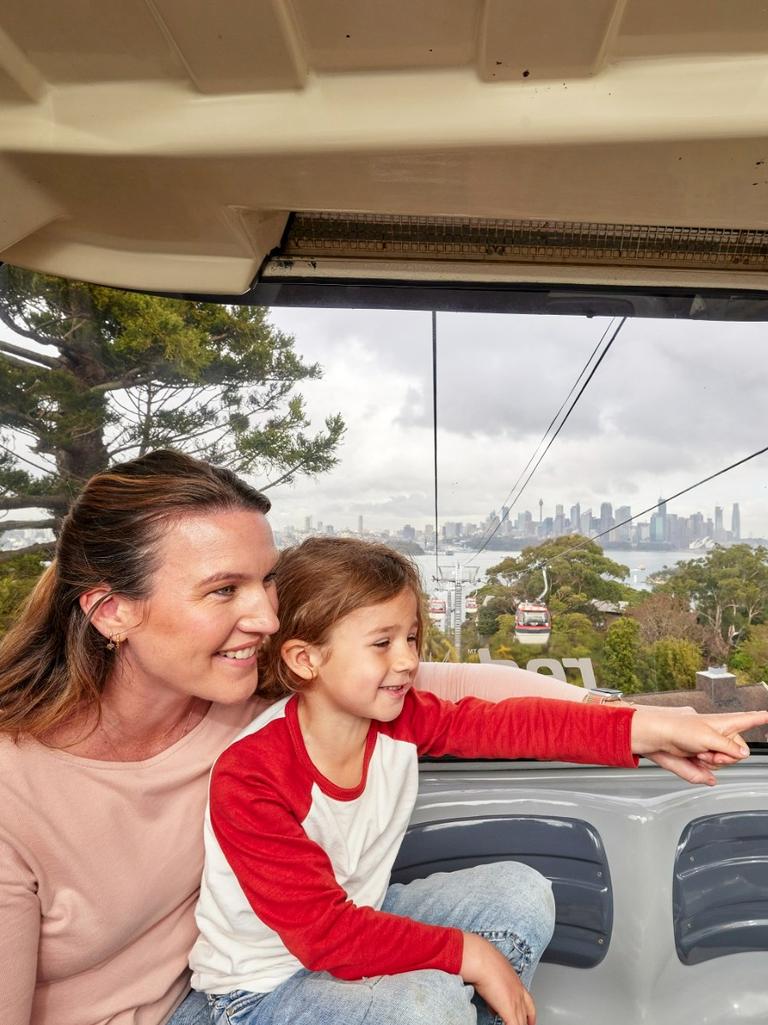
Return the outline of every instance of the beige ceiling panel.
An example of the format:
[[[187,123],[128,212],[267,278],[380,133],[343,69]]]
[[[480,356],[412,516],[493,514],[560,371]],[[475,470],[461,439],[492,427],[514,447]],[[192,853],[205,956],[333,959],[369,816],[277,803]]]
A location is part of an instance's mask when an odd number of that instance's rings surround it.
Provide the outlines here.
[[[623,0],[523,0],[486,0],[485,11],[481,28],[478,65],[480,75],[486,81],[512,81],[575,78],[593,75],[601,66],[624,6]]]
[[[482,0],[411,0],[407,4],[378,0],[292,0],[306,44],[311,68],[320,71],[334,71],[466,65],[474,60],[479,20],[482,7]]]
[[[46,82],[28,58],[13,41],[7,33],[0,28],[0,103],[20,101],[39,101],[44,97],[47,90]]]
[[[88,245],[75,240],[48,236],[45,231],[7,250],[3,257],[8,263],[42,272],[110,286],[173,292],[193,291],[240,295],[246,291],[256,276],[261,262],[251,258],[159,253],[151,249],[139,251]]]
[[[276,248],[280,245],[288,222],[288,214],[284,211],[267,211],[243,209],[237,209],[232,211],[239,219],[250,241],[254,254],[262,261]]]
[[[768,52],[768,3],[763,0],[663,0],[629,0],[621,26],[615,53],[616,57],[639,57],[694,53],[745,53]]]
[[[248,92],[262,90],[300,88],[306,79],[306,62],[290,4],[285,0],[231,0],[215,3],[210,0],[147,0],[156,10],[178,49],[191,77],[200,91],[206,93]],[[324,2],[315,5],[322,10]]]
[[[3,0],[0,4],[0,26],[25,53],[44,78],[52,83],[119,81],[178,78],[185,75],[181,65],[144,0],[67,0],[57,3],[43,3],[38,0]]]
[[[18,241],[37,232],[41,227],[50,223],[62,215],[62,211],[53,200],[31,182],[28,177],[19,172],[8,158],[0,157],[0,196],[13,196],[13,202],[0,202],[0,259],[4,259],[3,252]]]

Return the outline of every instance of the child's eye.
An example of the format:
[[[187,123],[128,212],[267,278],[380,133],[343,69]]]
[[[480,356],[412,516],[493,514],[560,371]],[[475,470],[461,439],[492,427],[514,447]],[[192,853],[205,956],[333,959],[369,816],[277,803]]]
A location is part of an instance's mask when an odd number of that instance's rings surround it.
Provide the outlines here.
[[[374,646],[378,648],[387,648],[389,645],[389,639],[384,639],[374,643],[373,647]]]
[[[263,583],[266,587],[275,583],[276,576],[276,572],[272,571],[263,578]]]
[[[408,642],[411,643],[416,644],[418,640],[417,634],[413,634],[408,636]]]

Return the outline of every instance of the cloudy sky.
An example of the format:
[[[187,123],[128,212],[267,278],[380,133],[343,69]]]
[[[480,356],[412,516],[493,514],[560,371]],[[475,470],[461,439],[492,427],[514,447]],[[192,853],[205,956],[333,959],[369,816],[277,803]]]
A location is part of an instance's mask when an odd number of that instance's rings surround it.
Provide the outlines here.
[[[555,502],[597,509],[602,501],[631,506],[633,513],[768,444],[768,329],[767,325],[639,320],[628,321],[515,509],[535,509],[542,497],[545,515],[553,515]],[[328,413],[341,411],[348,426],[337,469],[323,476],[273,490],[275,526],[301,525],[307,515],[338,527],[355,526],[361,513],[367,528],[398,529],[408,521],[418,528],[433,519],[431,340],[430,314],[409,312],[274,309],[272,322],[295,335],[297,351],[324,368],[323,380],[301,386],[309,412],[317,426]],[[441,313],[438,317],[438,431],[440,519],[477,522],[499,508],[608,323],[599,319]],[[715,504],[724,505],[728,527],[732,502],[741,503],[742,534],[768,536],[768,454],[669,505],[669,512],[686,515],[699,510],[712,517]]]

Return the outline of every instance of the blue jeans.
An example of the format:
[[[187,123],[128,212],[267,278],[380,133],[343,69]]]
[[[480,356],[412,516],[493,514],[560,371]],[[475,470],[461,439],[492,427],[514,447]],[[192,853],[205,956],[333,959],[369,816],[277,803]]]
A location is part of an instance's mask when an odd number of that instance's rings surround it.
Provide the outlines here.
[[[327,973],[300,970],[270,993],[260,994],[239,990],[223,995],[208,995],[214,1025],[363,1025],[475,1025],[500,1025],[500,1020],[459,976],[435,970],[421,970],[396,975],[367,978],[352,982],[340,980]],[[528,988],[540,958],[550,940],[554,926],[554,902],[550,882],[530,867],[516,862],[500,862],[449,873],[437,873],[423,880],[390,886],[381,910],[433,924],[452,926],[484,936],[504,954]]]
[[[212,1021],[210,1008],[204,994],[191,991],[178,1007],[171,1017],[167,1020],[166,1025],[211,1025]]]

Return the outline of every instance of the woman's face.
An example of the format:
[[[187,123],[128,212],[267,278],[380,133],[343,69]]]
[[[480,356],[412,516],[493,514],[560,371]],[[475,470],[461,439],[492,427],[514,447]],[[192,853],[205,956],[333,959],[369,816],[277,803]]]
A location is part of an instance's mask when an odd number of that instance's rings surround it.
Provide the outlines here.
[[[138,688],[170,691],[228,704],[244,701],[254,692],[257,681],[257,652],[264,639],[278,628],[277,603],[273,573],[278,554],[265,516],[255,511],[233,510],[184,518],[168,526],[160,544],[158,568],[154,574],[149,598],[136,604],[136,625],[129,630],[121,649],[122,679]]]

